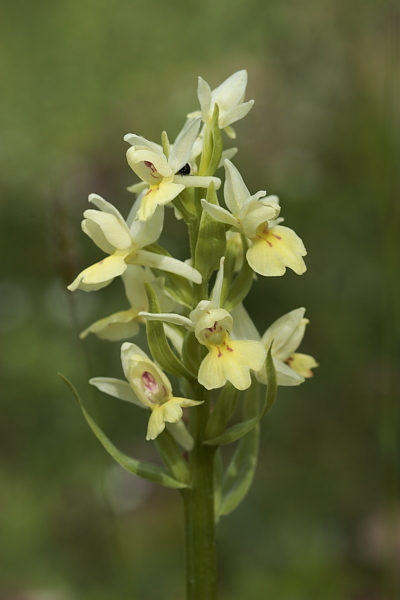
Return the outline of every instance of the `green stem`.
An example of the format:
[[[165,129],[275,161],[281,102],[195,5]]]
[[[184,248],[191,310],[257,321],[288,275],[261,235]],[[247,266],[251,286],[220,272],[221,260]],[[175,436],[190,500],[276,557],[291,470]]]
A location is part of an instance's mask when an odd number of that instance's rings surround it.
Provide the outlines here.
[[[182,490],[185,518],[186,575],[187,589],[187,600],[216,600],[216,551],[214,507],[214,448],[203,445],[204,433],[209,414],[209,398],[205,390],[200,393],[206,401],[191,412],[191,432],[195,439],[195,445],[189,456],[189,462],[191,474],[191,488]]]

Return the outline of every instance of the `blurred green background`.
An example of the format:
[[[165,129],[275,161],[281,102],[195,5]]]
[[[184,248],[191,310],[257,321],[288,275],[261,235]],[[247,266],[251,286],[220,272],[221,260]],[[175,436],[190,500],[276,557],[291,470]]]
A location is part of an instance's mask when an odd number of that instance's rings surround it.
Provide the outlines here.
[[[0,421],[0,600],[184,600],[182,509],[179,495],[124,473],[114,464],[91,433],[67,387],[55,376],[60,370],[77,384],[100,423],[117,445],[134,456],[154,460],[152,445],[144,441],[145,414],[88,389],[88,375],[121,376],[117,345],[91,338],[83,349],[76,334],[94,320],[126,307],[120,281],[96,294],[66,294],[65,287],[80,270],[98,259],[98,251],[79,229],[89,192],[99,193],[126,214],[133,198],[124,188],[137,180],[125,161],[123,135],[129,131],[157,141],[165,128],[173,140],[188,112],[197,109],[197,75],[215,87],[236,70],[247,68],[250,77],[246,98],[257,102],[247,118],[237,125],[239,154],[234,159],[252,193],[264,188],[280,197],[286,224],[300,234],[308,250],[306,275],[258,279],[246,304],[261,332],[284,312],[305,305],[310,323],[300,351],[314,355],[320,364],[313,378],[298,388],[280,388],[278,402],[263,427],[261,455],[255,483],[245,503],[219,526],[220,600],[397,600],[400,596],[396,572],[400,571],[399,430],[398,386],[399,326],[399,7],[396,2],[327,0],[220,0],[183,3],[177,0],[38,0],[3,0],[0,6],[0,247],[1,416]],[[169,211],[162,244],[180,258],[188,258],[186,232]]]

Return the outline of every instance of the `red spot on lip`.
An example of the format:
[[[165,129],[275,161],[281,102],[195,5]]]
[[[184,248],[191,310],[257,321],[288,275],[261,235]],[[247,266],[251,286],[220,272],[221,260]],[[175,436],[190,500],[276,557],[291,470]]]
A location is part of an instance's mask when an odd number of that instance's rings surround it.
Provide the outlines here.
[[[228,351],[233,352],[233,349],[231,348],[232,347],[226,346]]]
[[[102,260],[98,262],[98,265],[102,265],[104,262],[104,260]]]
[[[273,236],[279,240],[283,239],[279,236],[275,234],[272,234]]]
[[[144,165],[149,168],[150,168],[151,171],[154,172],[156,171],[156,169],[154,165],[154,164],[149,161],[144,161]]]
[[[152,392],[154,392],[158,390],[158,386],[157,382],[155,378],[150,372],[146,371],[145,370],[142,374],[142,381],[146,389],[147,389]]]
[[[158,179],[162,178],[162,176],[158,174],[158,172],[154,165],[154,164],[149,161],[144,161],[144,165],[148,168],[150,169],[152,177]]]

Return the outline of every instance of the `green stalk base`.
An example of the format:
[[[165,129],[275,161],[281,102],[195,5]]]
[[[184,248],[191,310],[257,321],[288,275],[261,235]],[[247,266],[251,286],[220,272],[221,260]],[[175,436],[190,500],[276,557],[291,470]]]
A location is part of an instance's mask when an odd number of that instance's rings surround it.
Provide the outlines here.
[[[196,415],[192,414],[193,433],[196,440],[195,446],[190,453],[189,461],[192,478],[191,488],[182,490],[185,518],[186,579],[187,600],[216,600],[216,532],[214,512],[214,448],[202,445],[204,430],[208,417],[208,403],[206,402],[195,410]]]

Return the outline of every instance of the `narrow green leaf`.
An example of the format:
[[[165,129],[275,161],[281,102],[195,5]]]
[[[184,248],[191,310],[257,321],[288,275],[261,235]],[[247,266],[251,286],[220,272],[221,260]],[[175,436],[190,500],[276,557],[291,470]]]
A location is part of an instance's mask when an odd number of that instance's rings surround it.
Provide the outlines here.
[[[131,458],[116,448],[88,413],[84,407],[81,399],[77,391],[71,382],[66,377],[59,373],[60,377],[70,389],[78,401],[83,414],[86,420],[93,432],[105,449],[117,463],[131,473],[148,480],[171,488],[180,489],[188,487],[187,484],[170,476],[165,468]]]
[[[237,406],[238,397],[239,391],[229,382],[227,382],[219,395],[213,410],[210,415],[206,428],[205,433],[206,438],[212,439],[221,435],[224,431]]]
[[[212,152],[209,164],[207,170],[207,175],[212,176],[216,171],[221,160],[223,148],[222,136],[219,127],[219,108],[216,103],[214,110],[211,127],[212,129]]]
[[[203,148],[202,153],[200,158],[200,162],[198,170],[198,176],[204,176],[208,175],[208,167],[211,161],[212,154],[213,150],[213,143],[212,126],[208,122],[204,128],[203,141]]]
[[[188,464],[183,457],[180,448],[170,433],[165,429],[155,440],[156,447],[165,465],[173,478],[186,484],[189,484],[190,478],[190,474]]]
[[[247,494],[253,481],[258,459],[260,426],[259,424],[243,438],[242,438],[235,452],[223,482],[222,493],[222,499],[219,512],[221,516],[231,513],[242,501]]]
[[[270,409],[274,403],[276,398],[277,390],[276,372],[273,362],[271,351],[272,347],[272,342],[267,354],[266,363],[267,381],[268,381],[266,394],[264,403],[260,413],[258,415],[234,425],[225,430],[222,434],[206,440],[203,444],[210,445],[223,445],[231,443],[243,437],[244,436],[255,427],[256,427],[263,417]]]
[[[224,254],[226,250],[226,244],[225,225],[215,220],[204,210],[201,216],[195,251],[194,267],[202,274],[204,282],[208,280],[213,271],[219,268],[220,259]],[[218,201],[215,189],[215,184],[211,182],[207,191],[206,199],[210,204],[218,205]]]
[[[226,301],[224,307],[229,313],[246,297],[250,290],[254,279],[254,273],[247,261],[245,255],[244,257],[242,267],[229,289]],[[243,249],[244,255],[247,249],[247,243],[243,235],[242,238]]]
[[[174,423],[166,422],[166,429],[172,436],[177,443],[182,447],[184,451],[191,451],[194,446],[194,440],[192,436],[189,432],[187,428],[182,419]]]
[[[197,215],[195,206],[194,201],[194,194],[190,192],[188,188],[186,188],[171,202],[175,207],[181,214],[184,220],[187,224],[191,223],[197,219]]]
[[[240,441],[231,460],[223,480],[222,487],[222,497],[219,509],[219,515],[226,515],[232,512],[243,500],[247,494],[250,488],[254,478],[258,458],[259,444],[260,426],[258,425],[245,436]],[[254,379],[251,386],[246,393],[244,405],[244,417],[250,418],[259,413],[259,385],[258,381]]]
[[[165,284],[164,286],[166,290],[178,303],[188,308],[192,309],[193,289],[190,282],[184,277],[177,274],[171,273],[157,269],[152,269],[155,274],[164,278]],[[166,256],[173,256],[159,244],[155,243],[144,247],[145,250]]]
[[[193,375],[197,379],[198,370],[200,365],[203,358],[203,350],[204,346],[199,343],[193,331],[188,331],[185,336],[182,349],[182,359],[185,366]]]
[[[234,270],[237,258],[237,254],[235,249],[232,244],[227,244],[225,255],[224,268],[224,278],[221,293],[221,307],[225,308],[227,298],[230,292],[234,275]]]
[[[236,424],[230,427],[222,434],[211,439],[204,441],[204,444],[209,445],[225,445],[236,441],[246,435],[250,431],[258,424],[260,420],[260,415],[249,420],[244,421]]]
[[[223,497],[222,496],[222,486],[223,470],[223,466],[220,448],[217,448],[214,457],[214,510],[215,518],[216,522],[218,522],[221,511]]]
[[[193,377],[189,372],[181,361],[172,350],[167,340],[162,322],[155,320],[147,320],[146,327],[147,337],[149,346],[154,359],[161,367],[171,374],[180,377],[184,377],[188,379],[193,379]],[[156,313],[161,313],[157,297],[151,285],[146,282],[145,285],[149,306],[149,312]]]
[[[192,221],[196,219],[196,212],[194,212],[194,204],[193,206],[193,210],[190,210],[188,206],[186,206],[179,194],[172,202],[173,206],[179,211],[183,218],[183,219],[187,224],[192,222]]]
[[[267,354],[266,363],[267,385],[266,396],[263,410],[261,418],[269,411],[275,402],[277,395],[277,381],[276,370],[273,362],[272,355],[272,350],[273,340]]]
[[[168,160],[170,152],[170,144],[167,133],[166,131],[163,131],[161,135],[161,140],[163,152],[167,159]]]
[[[162,272],[165,278],[165,283],[164,285],[165,289],[172,298],[181,305],[187,308],[192,309],[193,294],[193,289],[189,281],[185,278],[179,275],[160,271],[160,275]]]

